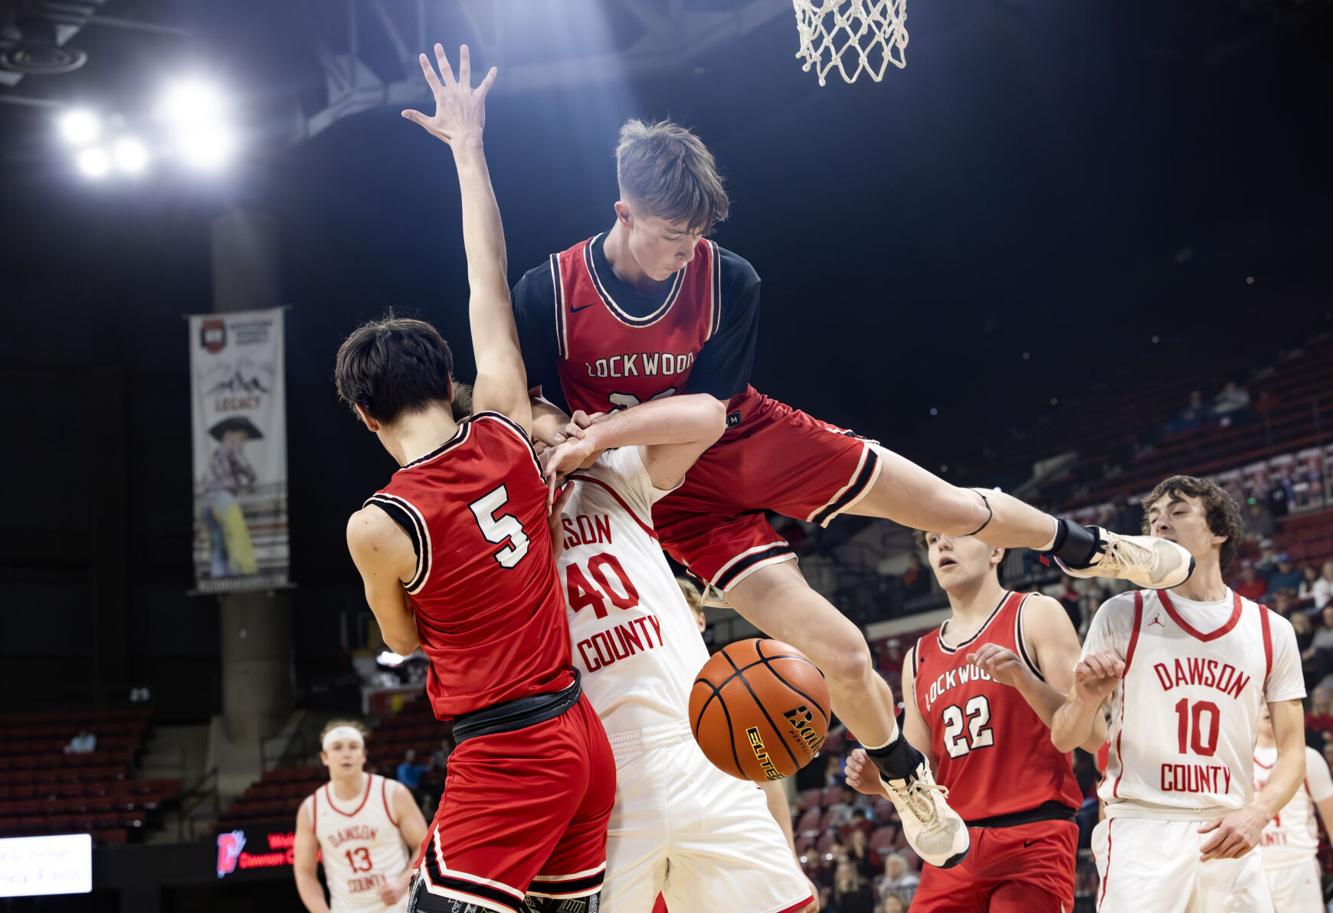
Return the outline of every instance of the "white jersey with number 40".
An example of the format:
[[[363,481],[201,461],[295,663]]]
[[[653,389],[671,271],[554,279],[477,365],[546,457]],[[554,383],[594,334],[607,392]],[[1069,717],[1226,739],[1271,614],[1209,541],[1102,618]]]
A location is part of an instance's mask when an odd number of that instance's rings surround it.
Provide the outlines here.
[[[311,811],[329,892],[331,913],[397,913],[407,908],[407,894],[396,905],[387,906],[380,900],[379,890],[386,880],[400,877],[408,866],[407,850],[392,814],[392,789],[403,787],[378,775],[367,774],[364,792],[356,800],[342,800],[333,795],[331,784],[326,784],[313,795]]]
[[[1288,804],[1264,828],[1260,845],[1264,869],[1275,869],[1310,861],[1315,858],[1319,844],[1318,822],[1315,813],[1315,804],[1333,797],[1333,782],[1328,765],[1320,753],[1306,746],[1306,775],[1301,788],[1297,790]],[[1254,755],[1254,787],[1259,791],[1266,785],[1277,756],[1276,748],[1256,748]]]
[[[1288,620],[1228,590],[1221,601],[1207,603],[1195,602],[1165,591],[1137,591],[1114,596],[1100,608],[1089,629],[1082,653],[1111,650],[1125,661],[1125,674],[1112,696],[1108,734],[1110,753],[1107,775],[1099,789],[1109,818],[1125,815],[1188,818],[1211,817],[1243,806],[1252,797],[1253,757],[1262,703],[1304,698],[1305,693],[1294,632]]]
[[[569,482],[574,488],[561,516],[563,550],[557,564],[565,587],[574,663],[582,674],[582,686],[612,739],[618,734],[661,726],[688,726],[689,693],[695,677],[708,658],[708,652],[651,525],[652,504],[669,492],[654,488],[637,447],[625,447],[605,452],[592,467],[574,473]]]

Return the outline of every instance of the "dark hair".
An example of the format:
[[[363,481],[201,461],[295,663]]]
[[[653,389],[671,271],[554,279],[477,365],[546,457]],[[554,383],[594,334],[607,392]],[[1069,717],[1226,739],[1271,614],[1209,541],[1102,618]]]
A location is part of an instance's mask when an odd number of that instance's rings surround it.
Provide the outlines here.
[[[1184,475],[1176,475],[1163,480],[1140,502],[1144,512],[1143,533],[1150,533],[1150,525],[1147,514],[1152,504],[1166,496],[1177,497],[1183,495],[1200,499],[1205,509],[1205,515],[1210,531],[1215,535],[1227,537],[1220,547],[1220,570],[1225,571],[1233,559],[1242,540],[1243,523],[1238,507],[1233,499],[1226,491],[1210,480]]]
[[[649,123],[632,118],[622,126],[616,151],[618,184],[622,195],[641,204],[650,214],[671,222],[684,222],[691,231],[707,232],[729,215],[729,201],[712,155],[702,141],[689,130],[669,121]]]
[[[435,401],[449,406],[453,365],[452,354],[446,342],[434,327],[421,320],[389,316],[360,326],[342,342],[336,357],[335,381],[339,398],[350,406],[361,406],[370,417],[382,422],[392,422],[404,413],[420,411]]]

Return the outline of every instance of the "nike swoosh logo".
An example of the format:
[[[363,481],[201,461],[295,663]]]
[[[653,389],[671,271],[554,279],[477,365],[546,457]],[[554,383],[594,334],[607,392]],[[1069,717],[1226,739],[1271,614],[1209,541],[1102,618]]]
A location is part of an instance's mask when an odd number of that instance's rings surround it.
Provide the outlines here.
[[[1023,848],[1030,848],[1035,841],[1031,840],[1025,840],[1023,843]]]
[[[595,306],[595,303],[589,304],[577,307],[570,307],[570,313],[575,313],[586,309]]]

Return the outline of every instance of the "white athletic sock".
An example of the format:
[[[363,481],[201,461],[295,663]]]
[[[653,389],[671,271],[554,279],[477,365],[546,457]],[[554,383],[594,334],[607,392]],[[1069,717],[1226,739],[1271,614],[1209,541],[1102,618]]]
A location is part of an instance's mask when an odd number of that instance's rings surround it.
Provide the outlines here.
[[[863,743],[864,747],[870,751],[878,750],[886,747],[898,739],[900,733],[896,719],[891,719],[891,727],[889,740],[880,745],[870,745]]]

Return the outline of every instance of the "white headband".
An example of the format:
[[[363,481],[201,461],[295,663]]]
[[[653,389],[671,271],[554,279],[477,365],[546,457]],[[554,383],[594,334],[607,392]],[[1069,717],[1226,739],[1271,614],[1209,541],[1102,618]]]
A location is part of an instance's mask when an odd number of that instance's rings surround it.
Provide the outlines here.
[[[361,733],[353,727],[348,725],[339,725],[328,731],[324,736],[322,740],[322,750],[329,751],[331,742],[340,739],[345,739],[353,741],[364,746],[364,739]]]

